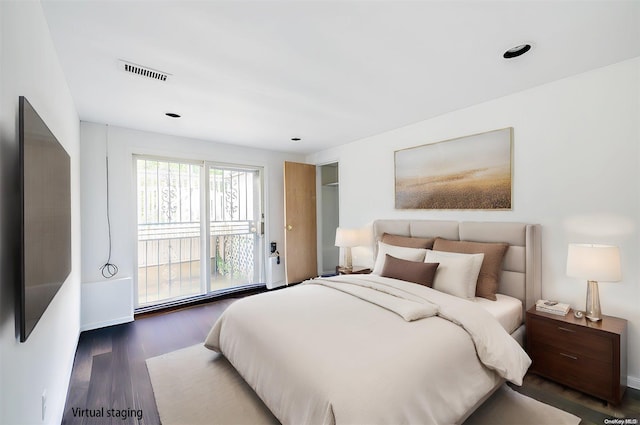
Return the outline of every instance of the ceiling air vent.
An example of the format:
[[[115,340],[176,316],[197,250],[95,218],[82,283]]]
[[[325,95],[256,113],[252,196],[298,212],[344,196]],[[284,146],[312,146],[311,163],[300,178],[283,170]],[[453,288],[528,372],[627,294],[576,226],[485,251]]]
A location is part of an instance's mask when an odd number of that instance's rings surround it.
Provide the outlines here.
[[[147,67],[136,64],[122,60],[120,60],[120,67],[126,72],[138,75],[144,77],[153,79],[161,81],[166,81],[170,74]]]

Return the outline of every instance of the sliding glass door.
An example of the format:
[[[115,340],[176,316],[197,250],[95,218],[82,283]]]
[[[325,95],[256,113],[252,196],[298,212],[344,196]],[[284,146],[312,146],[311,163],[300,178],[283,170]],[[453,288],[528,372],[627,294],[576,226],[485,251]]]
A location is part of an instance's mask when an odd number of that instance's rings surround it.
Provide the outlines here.
[[[209,167],[210,242],[211,264],[210,268],[212,289],[221,289],[263,281],[261,274],[263,257],[261,239],[262,215],[260,197],[260,170],[223,167]]]
[[[203,162],[192,162],[136,156],[134,160],[137,174],[137,224],[138,262],[136,308],[169,302],[182,298],[196,296],[264,281],[262,191],[261,169],[253,167],[215,165]]]

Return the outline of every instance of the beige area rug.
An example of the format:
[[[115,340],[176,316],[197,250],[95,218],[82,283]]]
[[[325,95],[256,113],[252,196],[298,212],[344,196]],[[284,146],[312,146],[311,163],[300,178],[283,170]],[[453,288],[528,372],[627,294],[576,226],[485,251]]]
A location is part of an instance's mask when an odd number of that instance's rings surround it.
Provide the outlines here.
[[[255,425],[280,424],[277,420],[224,357],[207,349],[203,345],[200,344],[146,360],[162,425],[195,425],[199,424],[242,425]],[[565,425],[578,425],[580,418],[520,394],[504,385],[465,421],[464,425],[539,425],[544,424]]]

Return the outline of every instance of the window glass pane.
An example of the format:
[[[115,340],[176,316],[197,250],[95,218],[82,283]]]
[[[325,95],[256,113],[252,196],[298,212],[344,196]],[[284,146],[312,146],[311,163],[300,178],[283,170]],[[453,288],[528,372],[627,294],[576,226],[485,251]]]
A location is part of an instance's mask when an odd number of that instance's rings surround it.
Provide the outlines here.
[[[137,175],[138,267],[138,306],[153,304],[181,297],[199,294],[203,292],[200,276],[200,175],[202,167],[193,164],[145,159],[138,159],[136,163]]]
[[[260,235],[258,231],[260,216],[260,211],[253,208],[260,205],[259,200],[253,199],[260,196],[254,189],[254,185],[259,181],[259,170],[253,170],[226,168],[213,168],[209,169],[210,229],[210,243],[211,285],[212,289],[222,289],[260,281],[260,266],[261,250]]]

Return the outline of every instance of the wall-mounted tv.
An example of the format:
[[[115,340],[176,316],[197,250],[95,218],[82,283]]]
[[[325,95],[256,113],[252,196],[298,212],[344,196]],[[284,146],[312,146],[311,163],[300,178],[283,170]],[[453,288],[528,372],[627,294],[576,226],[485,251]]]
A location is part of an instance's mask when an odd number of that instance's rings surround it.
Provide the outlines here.
[[[21,265],[18,312],[20,325],[20,341],[25,342],[71,271],[71,198],[70,159],[69,155],[25,97],[20,96],[19,101],[19,138],[21,206],[22,217],[21,228]]]

